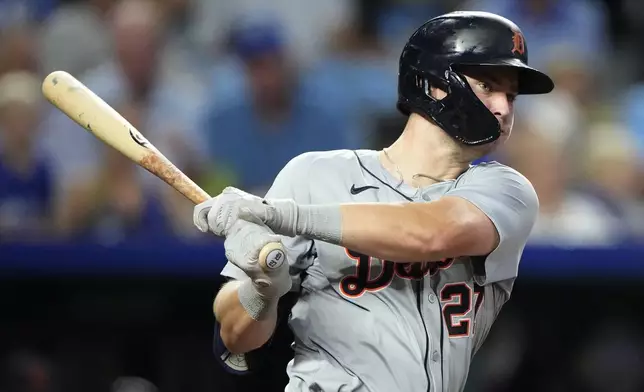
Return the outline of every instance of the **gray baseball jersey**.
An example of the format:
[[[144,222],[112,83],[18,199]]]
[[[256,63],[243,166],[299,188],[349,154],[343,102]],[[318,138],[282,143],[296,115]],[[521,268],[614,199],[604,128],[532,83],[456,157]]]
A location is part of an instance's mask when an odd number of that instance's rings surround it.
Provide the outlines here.
[[[538,199],[530,182],[515,170],[498,163],[484,163],[472,166],[458,178],[419,189],[402,184],[381,165],[377,151],[365,150],[353,151],[339,150],[306,153],[295,158],[284,167],[267,193],[266,198],[291,198],[302,204],[431,201],[449,195],[467,199],[487,214],[500,233],[500,244],[489,256],[480,258],[466,257],[444,260],[430,260],[426,263],[395,263],[370,257],[343,247],[302,238],[284,238],[294,283],[292,289],[301,293],[291,312],[289,324],[294,334],[294,358],[286,368],[290,381],[285,391],[362,392],[463,391],[472,358],[482,344],[501,308],[510,296],[524,247],[537,215]],[[221,274],[236,279],[244,279],[244,272],[228,262]]]

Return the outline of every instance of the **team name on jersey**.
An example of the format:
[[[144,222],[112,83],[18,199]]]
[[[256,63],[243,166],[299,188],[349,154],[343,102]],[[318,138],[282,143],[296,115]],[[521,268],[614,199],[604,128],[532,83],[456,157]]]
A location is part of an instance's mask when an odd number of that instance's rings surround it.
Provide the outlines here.
[[[344,249],[349,258],[356,261],[355,270],[354,274],[345,276],[340,282],[340,289],[343,295],[352,298],[360,297],[366,292],[375,292],[388,287],[396,276],[403,279],[414,280],[422,279],[427,276],[433,276],[440,270],[449,268],[453,264],[454,259],[447,259],[434,262],[412,263],[396,263],[386,260],[380,260],[381,268],[379,274],[372,278],[372,268],[374,261],[372,257],[348,249]]]

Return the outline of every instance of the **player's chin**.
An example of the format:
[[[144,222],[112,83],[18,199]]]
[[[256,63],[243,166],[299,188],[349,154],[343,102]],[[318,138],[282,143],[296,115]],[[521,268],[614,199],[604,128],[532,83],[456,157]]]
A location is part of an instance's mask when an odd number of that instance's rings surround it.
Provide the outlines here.
[[[481,157],[488,155],[492,153],[503,145],[507,140],[510,134],[502,133],[501,136],[492,142],[478,147],[477,151]]]

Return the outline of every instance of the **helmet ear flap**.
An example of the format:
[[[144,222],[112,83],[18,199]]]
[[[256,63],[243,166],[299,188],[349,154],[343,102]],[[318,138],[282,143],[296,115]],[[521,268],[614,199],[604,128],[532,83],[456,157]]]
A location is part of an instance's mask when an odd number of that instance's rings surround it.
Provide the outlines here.
[[[444,90],[447,95],[451,95],[454,85],[460,89],[469,90],[473,95],[474,93],[464,76],[450,69],[446,69],[444,75],[444,80],[439,79],[430,75],[415,74],[415,84],[417,88],[422,90],[427,97],[433,100],[437,99],[431,95],[431,90],[432,87],[438,88]]]
[[[480,145],[494,141],[501,135],[498,120],[477,97],[464,76],[456,72],[450,67],[445,71],[440,73],[445,76],[441,77],[430,72],[421,72],[411,67],[400,73],[400,86],[401,90],[397,107],[403,114],[408,115],[412,112],[418,113],[441,128],[448,134],[465,145]],[[437,99],[431,95],[431,87],[439,88],[446,92],[446,96],[441,99]]]
[[[474,93],[470,86],[465,77],[452,69],[445,70],[445,78],[447,81],[447,85],[450,90],[448,94],[452,92],[452,86],[455,86],[461,89],[468,90],[473,94]]]
[[[500,135],[500,126],[496,118],[476,95],[464,76],[450,68],[445,71],[446,88],[447,96],[440,101],[442,111],[435,107],[430,108],[432,117],[438,125],[449,134],[466,145],[480,145],[495,141]]]
[[[451,69],[451,66],[450,69],[445,70],[445,78],[451,87],[452,83],[456,85],[462,85],[466,84],[464,78],[456,72]]]

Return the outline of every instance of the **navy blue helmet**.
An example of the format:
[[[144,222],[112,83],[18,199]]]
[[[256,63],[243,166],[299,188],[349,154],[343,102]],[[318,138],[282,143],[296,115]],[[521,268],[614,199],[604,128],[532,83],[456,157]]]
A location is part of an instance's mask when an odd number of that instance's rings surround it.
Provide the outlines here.
[[[500,137],[500,127],[497,119],[474,94],[461,71],[463,67],[472,66],[497,67],[512,67],[518,71],[518,94],[545,94],[553,90],[554,84],[551,78],[542,72],[528,66],[528,47],[524,36],[518,26],[511,21],[498,15],[486,12],[458,11],[436,17],[426,22],[411,35],[402,52],[399,64],[398,99],[397,108],[405,115],[415,112],[434,122],[452,137],[466,145],[480,145],[492,142]],[[430,86],[444,90],[448,95],[439,101],[429,95]]]

